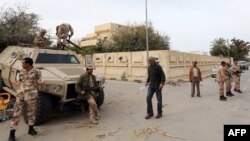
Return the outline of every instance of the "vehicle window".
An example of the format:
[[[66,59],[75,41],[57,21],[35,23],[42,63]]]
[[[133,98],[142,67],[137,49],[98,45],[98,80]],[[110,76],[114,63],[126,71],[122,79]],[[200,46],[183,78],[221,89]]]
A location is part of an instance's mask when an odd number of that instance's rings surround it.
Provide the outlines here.
[[[57,64],[78,64],[80,63],[78,59],[73,55],[61,54],[53,54],[39,53],[37,59],[36,58],[36,63]]]

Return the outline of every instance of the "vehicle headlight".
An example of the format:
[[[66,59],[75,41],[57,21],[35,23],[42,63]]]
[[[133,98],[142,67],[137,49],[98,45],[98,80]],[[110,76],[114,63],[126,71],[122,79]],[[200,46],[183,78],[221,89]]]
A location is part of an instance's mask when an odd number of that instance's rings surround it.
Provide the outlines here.
[[[54,87],[54,92],[58,93],[62,90],[62,86],[58,85]]]

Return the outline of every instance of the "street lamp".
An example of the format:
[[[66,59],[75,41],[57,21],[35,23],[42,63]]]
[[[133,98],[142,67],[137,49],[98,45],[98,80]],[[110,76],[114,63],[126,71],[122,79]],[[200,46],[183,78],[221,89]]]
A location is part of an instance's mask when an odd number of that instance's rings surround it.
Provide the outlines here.
[[[147,0],[145,0],[145,7],[146,21],[146,28],[145,26],[146,30],[146,46],[147,56],[147,60],[149,59],[149,52],[148,39],[148,18],[147,5]],[[146,61],[146,62],[147,62],[147,61]]]

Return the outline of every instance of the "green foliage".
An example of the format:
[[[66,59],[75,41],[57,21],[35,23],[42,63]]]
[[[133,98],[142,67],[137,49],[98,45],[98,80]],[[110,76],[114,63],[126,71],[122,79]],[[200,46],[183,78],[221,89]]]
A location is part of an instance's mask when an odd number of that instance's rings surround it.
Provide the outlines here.
[[[30,44],[32,44],[37,32],[39,28],[38,25],[39,17],[37,14],[33,13],[28,13],[26,12],[27,8],[25,5],[14,5],[14,7],[1,7],[0,16],[0,51],[1,51],[10,45],[17,45],[21,43]],[[46,43],[51,43],[49,39],[45,39]]]
[[[124,27],[121,27],[113,34],[112,39],[113,42],[108,46],[107,47],[111,49],[109,50],[122,52],[125,51],[142,51],[146,50],[146,29],[145,25],[128,25]],[[170,39],[169,37],[165,35],[161,35],[157,32],[154,29],[151,24],[148,27],[148,38],[149,50],[169,50],[170,48]]]
[[[222,38],[217,38],[219,39],[216,39],[213,41],[211,46],[213,47],[210,49],[210,54],[213,56],[227,57],[228,55],[228,49],[226,45],[226,40]]]
[[[246,58],[249,52],[250,47],[249,42],[246,42],[242,40],[238,39],[235,38],[231,39],[230,48],[228,48],[226,44],[226,40],[222,38],[218,38],[213,41],[211,47],[212,45],[211,51],[210,49],[210,54],[213,56],[227,57],[228,55],[236,60],[247,60],[247,58]]]
[[[246,58],[248,54],[250,49],[250,45],[249,42],[245,42],[245,41],[238,39],[234,38],[230,41],[232,42],[230,45],[230,53],[232,57],[236,60],[247,60],[247,58]]]

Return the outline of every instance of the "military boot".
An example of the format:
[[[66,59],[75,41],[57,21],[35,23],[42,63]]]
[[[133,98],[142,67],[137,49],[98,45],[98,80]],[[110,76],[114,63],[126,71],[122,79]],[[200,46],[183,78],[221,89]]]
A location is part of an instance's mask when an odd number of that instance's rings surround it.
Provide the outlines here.
[[[231,94],[229,90],[227,93],[226,91],[226,96],[233,97],[231,96],[235,96]]]
[[[37,135],[37,131],[34,131],[36,130],[32,127],[34,126],[29,126],[29,129],[28,134],[33,135],[31,136]]]
[[[15,130],[10,130],[10,132],[9,136],[8,141],[15,141]]]
[[[233,96],[235,95],[230,91],[229,92],[231,96]]]
[[[98,124],[98,120],[97,122],[94,115],[90,115],[90,119],[89,120],[90,124]]]
[[[222,96],[220,96],[220,100],[222,101],[226,101],[227,99],[224,95]]]
[[[236,91],[239,93],[243,93],[240,89]]]

